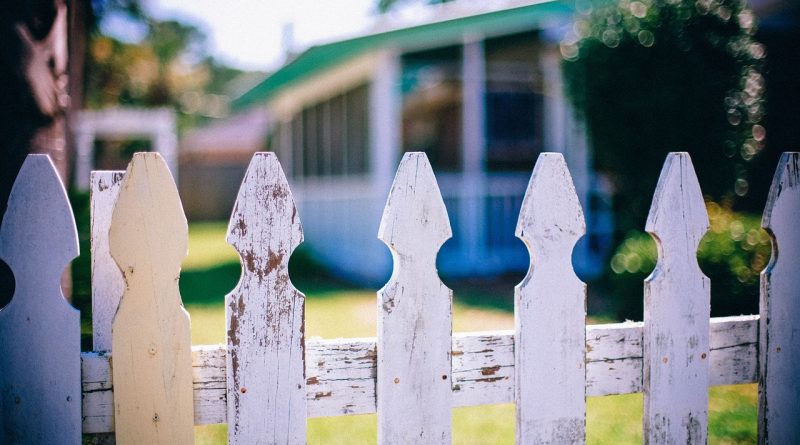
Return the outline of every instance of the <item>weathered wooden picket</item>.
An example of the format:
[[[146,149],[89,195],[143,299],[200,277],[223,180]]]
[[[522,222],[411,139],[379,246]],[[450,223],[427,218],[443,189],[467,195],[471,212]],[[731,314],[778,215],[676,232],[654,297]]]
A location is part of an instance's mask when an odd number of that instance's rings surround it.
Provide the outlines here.
[[[30,155],[17,178],[0,232],[0,256],[15,273],[16,290],[10,304],[0,310],[0,443],[80,443],[80,434],[114,433],[117,443],[191,444],[194,424],[228,423],[229,443],[304,443],[307,418],[377,412],[380,444],[450,443],[452,407],[515,402],[517,443],[584,443],[586,396],[644,392],[644,440],[649,443],[705,443],[709,386],[759,382],[759,442],[781,444],[800,443],[800,278],[800,153],[785,153],[779,163],[762,221],[773,240],[773,258],[762,276],[761,315],[709,318],[709,282],[697,265],[696,250],[709,222],[690,158],[686,153],[670,153],[663,168],[646,227],[658,244],[658,266],[644,284],[645,321],[586,326],[586,286],[572,273],[572,248],[585,231],[584,218],[565,162],[560,154],[543,153],[534,167],[515,234],[527,244],[532,259],[529,273],[516,289],[515,331],[451,334],[451,291],[439,280],[435,265],[438,249],[451,235],[447,214],[426,155],[407,152],[400,164],[377,235],[394,254],[394,274],[377,297],[378,330],[376,339],[304,340],[304,297],[290,282],[287,261],[304,236],[291,193],[275,155],[256,153],[245,176],[230,223],[227,241],[240,253],[243,269],[240,283],[226,298],[228,345],[190,346],[190,325],[178,292],[179,266],[187,251],[187,227],[176,188],[162,159],[156,154],[136,154],[127,171],[92,173],[93,352],[79,352],[79,314],[63,301],[58,285],[63,268],[78,254],[74,220],[52,164],[46,156]]]

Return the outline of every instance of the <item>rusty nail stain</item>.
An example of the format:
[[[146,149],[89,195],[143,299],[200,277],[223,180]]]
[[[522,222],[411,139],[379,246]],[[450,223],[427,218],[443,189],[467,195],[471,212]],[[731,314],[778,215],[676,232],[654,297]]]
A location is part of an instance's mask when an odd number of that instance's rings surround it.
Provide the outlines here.
[[[318,384],[319,382],[318,377],[314,376],[316,377],[311,377],[307,379],[306,383],[308,384],[306,385],[311,385]]]
[[[156,413],[155,413],[152,419],[153,422],[158,422],[159,420],[159,415]]]
[[[776,350],[776,352],[779,352],[777,353],[781,352],[781,348],[779,347],[777,347]]]
[[[71,400],[71,396],[67,396],[66,399],[67,402],[71,402],[72,398]]]
[[[701,354],[701,359],[705,359],[707,356],[707,355],[705,352]]]
[[[447,380],[447,375],[442,375],[442,380]]]
[[[245,387],[241,387],[240,390],[241,393],[243,394],[247,392],[247,388]]]
[[[394,381],[395,384],[399,384],[400,380],[399,378],[395,378]]]
[[[666,364],[667,362],[668,364],[668,359],[667,357],[663,357],[662,362]]]
[[[151,343],[148,349],[148,353],[151,355],[155,355],[157,351],[156,345],[153,343]]]

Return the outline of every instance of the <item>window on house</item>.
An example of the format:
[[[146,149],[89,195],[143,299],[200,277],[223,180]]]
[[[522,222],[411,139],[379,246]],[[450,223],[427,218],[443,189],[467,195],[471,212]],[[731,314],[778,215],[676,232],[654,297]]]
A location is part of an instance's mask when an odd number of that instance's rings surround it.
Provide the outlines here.
[[[488,171],[530,171],[543,147],[543,111],[542,78],[538,62],[540,56],[538,38],[534,31],[485,40],[486,68],[486,128],[487,144],[486,163]]]
[[[462,115],[462,88],[461,71],[462,49],[459,45],[439,49],[403,54],[402,59],[402,90],[403,94],[402,109],[402,145],[404,151],[425,151],[434,169],[438,171],[458,171],[461,167]]]
[[[293,171],[295,175],[308,177],[325,176],[357,175],[366,173],[367,168],[368,126],[368,85],[362,85],[346,92],[305,108],[294,116],[291,123],[292,153]]]

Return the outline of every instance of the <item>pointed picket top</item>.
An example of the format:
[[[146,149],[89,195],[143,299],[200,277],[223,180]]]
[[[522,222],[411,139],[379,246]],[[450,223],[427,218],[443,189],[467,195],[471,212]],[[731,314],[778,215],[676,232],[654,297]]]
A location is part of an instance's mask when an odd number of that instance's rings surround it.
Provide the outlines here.
[[[400,255],[433,255],[435,261],[435,256],[442,244],[452,236],[446,209],[436,180],[426,155],[421,152],[407,152],[403,157],[397,171],[379,227],[378,238]]]
[[[800,443],[800,426],[797,421],[800,416],[800,382],[797,378],[797,358],[800,353],[800,323],[800,299],[798,295],[800,284],[797,267],[800,262],[800,233],[797,223],[800,218],[800,152],[784,153],[778,164],[762,219],[762,226],[771,235],[773,248],[771,261],[761,275],[760,328],[759,419],[759,442],[763,444],[770,443]]]
[[[183,309],[178,288],[180,265],[187,252],[188,232],[177,189],[164,160],[156,153],[136,153],[125,174],[113,213],[109,234],[110,252],[123,274],[125,290],[112,324],[112,333],[115,427],[117,443],[192,443],[194,431],[190,325],[188,313]]]
[[[43,274],[51,273],[56,275],[56,283],[60,283],[60,277],[68,263],[79,255],[77,231],[72,211],[66,193],[55,168],[47,155],[36,154],[28,156],[21,167],[9,198],[8,208],[0,228],[0,236],[4,241],[0,246],[0,255],[14,272],[17,279],[17,285],[52,287],[53,283],[43,278]],[[21,276],[34,278],[28,283],[22,282]]]
[[[111,226],[109,230],[109,241],[111,254],[123,273],[127,282],[136,278],[134,274],[137,263],[149,264],[157,254],[160,268],[155,268],[153,272],[177,278],[182,260],[186,257],[188,246],[188,227],[176,186],[163,158],[157,153],[136,153],[127,169],[113,213]]]
[[[537,161],[524,197],[515,234],[527,244],[535,256],[541,255],[543,251],[556,244],[560,247],[561,242],[571,242],[571,247],[585,234],[586,228],[584,215],[568,168],[562,154],[558,153],[541,153]],[[566,255],[571,269],[572,250],[559,249],[553,251],[554,255]]]
[[[701,191],[688,153],[669,153],[659,179],[646,227],[658,246],[658,260],[655,270],[645,281],[643,345],[644,431],[647,442],[655,444],[680,443],[705,443],[707,434],[709,365],[709,333],[710,299],[709,281],[699,268],[696,257],[698,245],[708,227],[708,218]]]
[[[9,265],[15,277],[15,291],[9,304],[0,310],[0,397],[0,415],[3,425],[0,429],[0,443],[81,443],[80,313],[63,298],[59,280],[69,262],[78,255],[78,241],[75,223],[66,193],[48,155],[29,155],[24,162],[11,191],[7,209],[0,227],[0,258]]]
[[[306,405],[304,331],[304,295],[294,288],[289,278],[288,267],[291,252],[302,242],[303,234],[294,201],[284,174],[274,153],[255,153],[252,159],[240,189],[229,225],[227,240],[241,255],[243,271],[239,284],[226,298],[226,313],[228,340],[227,369],[227,384],[228,435],[230,444],[273,443],[302,444],[306,442]]]
[[[683,247],[687,250],[696,250],[697,246],[709,227],[709,222],[704,200],[689,154],[684,152],[674,152],[668,154],[661,172],[647,220],[645,230],[663,240],[670,239],[685,239],[689,244],[680,242],[673,245],[667,242],[659,243],[664,247]]]
[[[451,313],[452,291],[441,282],[436,271],[436,255],[440,247],[451,235],[447,213],[430,165],[424,153],[405,153],[399,167],[384,212],[379,231],[379,238],[391,248],[394,260],[394,271],[390,280],[378,293],[377,391],[378,441],[382,444],[449,444],[451,436]]]
[[[542,153],[537,161],[523,201],[515,234],[527,244],[531,258],[530,270],[522,283],[515,288],[515,361],[516,443],[583,443],[585,439],[585,395],[586,381],[585,348],[586,287],[573,272],[572,255],[575,244],[585,233],[585,219],[563,155],[556,153]]]

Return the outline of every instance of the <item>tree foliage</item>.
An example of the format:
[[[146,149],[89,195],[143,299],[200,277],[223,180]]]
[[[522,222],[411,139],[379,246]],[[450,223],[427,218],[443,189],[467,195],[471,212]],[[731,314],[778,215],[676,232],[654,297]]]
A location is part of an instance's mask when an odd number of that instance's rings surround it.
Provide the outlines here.
[[[140,10],[126,11],[127,19],[146,30],[141,41],[128,42],[104,33],[99,28],[90,40],[86,75],[87,89],[86,105],[90,108],[102,108],[122,105],[149,107],[163,106],[174,107],[179,111],[179,126],[183,128],[193,126],[208,118],[221,117],[227,115],[228,99],[224,93],[226,84],[243,71],[228,67],[207,55],[205,48],[205,34],[194,25],[171,20],[161,21],[145,16]]]
[[[756,27],[753,13],[744,7],[744,0],[615,0],[578,4],[579,13],[571,31],[560,44],[570,97],[587,126],[593,150],[595,167],[609,176],[615,187],[615,216],[618,235],[642,227],[662,162],[669,151],[687,151],[691,153],[702,187],[708,198],[732,202],[748,193],[748,164],[763,149],[765,130],[759,123],[764,112],[764,81],[762,69],[765,47],[753,39]]]

